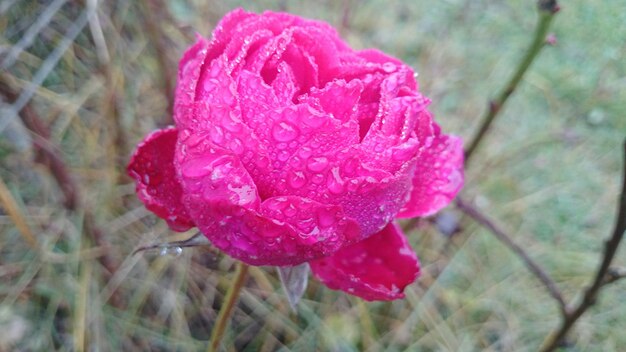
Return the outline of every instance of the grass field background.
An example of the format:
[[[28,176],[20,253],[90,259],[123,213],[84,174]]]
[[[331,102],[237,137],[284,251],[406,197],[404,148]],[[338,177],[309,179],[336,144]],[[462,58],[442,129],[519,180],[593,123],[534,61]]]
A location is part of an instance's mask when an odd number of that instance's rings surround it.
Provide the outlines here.
[[[134,195],[134,183],[124,175],[124,167],[135,144],[149,131],[169,123],[168,100],[174,87],[178,60],[197,32],[208,37],[214,25],[227,12],[239,6],[255,11],[282,10],[332,23],[354,48],[376,47],[405,61],[419,73],[420,90],[432,99],[431,109],[444,130],[471,139],[489,100],[501,89],[529,44],[537,18],[534,1],[449,0],[445,1],[171,1],[63,1],[1,0],[0,5],[0,63],[12,52],[16,59],[0,71],[4,101],[0,107],[0,177],[6,185],[19,216],[36,239],[36,246],[29,246],[23,231],[5,206],[0,208],[0,351],[98,350],[103,351],[140,350],[185,351],[203,350],[232,275],[233,260],[210,248],[184,249],[181,254],[160,255],[159,250],[130,255],[137,246],[183,238],[192,234],[176,235],[144,208]],[[626,133],[626,0],[564,1],[552,28],[558,43],[545,47],[499,116],[468,168],[463,195],[506,229],[555,280],[567,299],[572,301],[589,282],[599,261],[604,239],[612,232],[621,166],[621,143]],[[559,321],[558,307],[538,281],[511,252],[485,230],[463,218],[461,232],[448,239],[427,221],[418,222],[409,236],[423,264],[424,276],[406,290],[406,300],[370,303],[330,290],[312,280],[297,313],[290,310],[273,268],[252,269],[224,342],[226,351],[327,351],[534,351]],[[621,351],[626,345],[626,280],[605,287],[598,302],[576,325],[568,351]],[[39,136],[29,132],[9,110],[16,97],[25,92],[33,92],[27,106],[49,133],[49,146],[65,163],[80,196],[74,212],[64,207],[64,197],[48,167],[34,161]],[[620,249],[615,265],[626,267],[626,249]],[[117,270],[111,274],[102,265],[103,258],[110,259]],[[17,49],[32,33],[32,42],[21,51]],[[101,236],[95,242],[93,226]],[[436,279],[427,273],[441,271]]]

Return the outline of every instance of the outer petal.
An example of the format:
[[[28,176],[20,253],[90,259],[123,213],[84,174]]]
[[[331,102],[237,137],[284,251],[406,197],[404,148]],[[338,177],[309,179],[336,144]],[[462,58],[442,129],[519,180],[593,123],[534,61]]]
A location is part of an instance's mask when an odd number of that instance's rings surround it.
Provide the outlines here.
[[[172,128],[155,131],[146,137],[143,142],[139,144],[128,165],[127,170],[128,174],[136,180],[136,192],[146,207],[158,216],[166,220],[171,228],[176,231],[184,231],[195,226],[182,202],[182,188],[177,178],[173,162],[178,129]]]
[[[450,203],[462,187],[464,182],[463,167],[463,150],[462,141],[459,137],[448,135],[438,135],[433,141],[432,145],[421,154],[413,181],[413,188],[408,201],[398,215],[399,218],[405,218],[432,215]]]
[[[296,265],[313,259],[330,255],[349,243],[353,243],[359,234],[359,226],[343,214],[340,207],[322,204],[298,197],[275,197],[264,201],[259,210],[234,204],[221,200],[199,200],[190,194],[187,203],[199,229],[217,247],[231,256],[252,265]]]
[[[341,207],[334,205],[321,204],[301,197],[291,196],[262,199],[257,191],[257,186],[242,162],[232,151],[219,147],[200,135],[191,135],[179,140],[176,159],[184,192],[183,201],[198,228],[214,245],[233,257],[253,265],[295,265],[312,259],[330,255],[342,247],[359,239],[360,229],[356,222],[346,217]]]
[[[390,224],[381,231],[365,240],[353,245],[343,248],[330,257],[315,260],[310,262],[311,269],[317,278],[332,289],[339,289],[368,300],[390,300],[404,298],[403,289],[416,279],[420,271],[418,259],[398,226],[394,224]]]

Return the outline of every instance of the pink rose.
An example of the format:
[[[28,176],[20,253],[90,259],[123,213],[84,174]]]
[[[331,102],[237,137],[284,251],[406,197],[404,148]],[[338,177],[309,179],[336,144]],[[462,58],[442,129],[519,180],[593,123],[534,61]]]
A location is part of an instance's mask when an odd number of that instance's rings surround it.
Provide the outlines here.
[[[417,257],[393,219],[430,215],[447,205],[463,185],[462,144],[459,138],[442,134],[426,107],[430,101],[419,93],[413,70],[397,59],[372,49],[356,51],[343,42],[328,24],[287,14],[267,12],[260,15],[239,10],[228,13],[215,29],[211,41],[198,36],[198,42],[186,51],[180,63],[174,113],[176,127],[152,132],[136,149],[127,170],[137,183],[137,193],[148,209],[167,221],[173,230],[183,231],[195,226],[216,246],[231,256],[249,264],[285,266],[309,262],[314,275],[331,288],[340,289],[369,300],[401,299],[404,287],[414,281],[420,271]]]

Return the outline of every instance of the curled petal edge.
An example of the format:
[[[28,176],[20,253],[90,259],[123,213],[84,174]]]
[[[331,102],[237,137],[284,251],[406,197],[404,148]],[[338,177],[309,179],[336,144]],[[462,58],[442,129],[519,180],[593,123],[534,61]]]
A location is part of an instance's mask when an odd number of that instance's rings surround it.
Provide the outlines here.
[[[403,298],[405,287],[415,281],[420,272],[419,262],[417,256],[410,246],[406,238],[396,224],[390,223],[381,231],[362,241],[355,244],[341,249],[331,256],[311,261],[310,266],[313,273],[319,280],[332,289],[344,291],[369,301],[380,300],[393,300]]]

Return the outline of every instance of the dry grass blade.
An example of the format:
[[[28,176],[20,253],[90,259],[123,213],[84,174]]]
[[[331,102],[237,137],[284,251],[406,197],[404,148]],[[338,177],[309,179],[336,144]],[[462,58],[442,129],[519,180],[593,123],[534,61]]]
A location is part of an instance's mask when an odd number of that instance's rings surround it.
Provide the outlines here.
[[[4,181],[0,177],[0,200],[4,209],[9,215],[14,222],[25,241],[33,250],[38,250],[38,246],[37,241],[20,209]]]
[[[24,90],[21,92],[9,111],[9,114],[0,118],[0,133],[4,130],[10,121],[15,118],[20,111],[26,106],[35,93],[36,89],[40,86],[56,65],[72,43],[86,25],[91,17],[95,13],[92,11],[84,11],[76,21],[68,29],[63,38],[53,51],[44,61],[33,77],[28,83]]]

